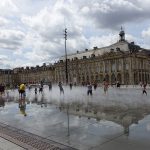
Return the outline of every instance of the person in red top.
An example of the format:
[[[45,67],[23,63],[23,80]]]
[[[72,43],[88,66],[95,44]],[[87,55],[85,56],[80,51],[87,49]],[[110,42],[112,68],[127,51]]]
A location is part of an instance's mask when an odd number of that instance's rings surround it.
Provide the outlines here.
[[[109,83],[106,81],[104,81],[104,93],[106,94],[108,91]]]

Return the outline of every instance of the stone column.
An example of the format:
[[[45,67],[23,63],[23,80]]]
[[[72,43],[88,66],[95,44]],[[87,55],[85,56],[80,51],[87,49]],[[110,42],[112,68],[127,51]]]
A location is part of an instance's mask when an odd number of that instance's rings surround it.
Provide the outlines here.
[[[122,84],[125,84],[124,79],[125,70],[123,69],[125,69],[124,66],[124,59],[123,57],[121,63],[122,61],[122,70],[121,68],[122,72],[121,70],[122,74],[121,72],[122,76],[121,74],[122,78]]]
[[[103,80],[105,77],[105,61],[103,61]]]
[[[132,67],[133,64],[131,63],[133,63],[132,56],[128,58],[129,62],[129,84],[133,85],[134,83],[134,79]]]
[[[111,61],[109,59],[109,71],[108,69],[109,81],[111,85]]]

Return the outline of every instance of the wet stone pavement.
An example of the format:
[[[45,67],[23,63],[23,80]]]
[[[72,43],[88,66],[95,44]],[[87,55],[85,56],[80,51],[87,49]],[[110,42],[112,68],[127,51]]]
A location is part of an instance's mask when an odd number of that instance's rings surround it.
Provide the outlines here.
[[[0,137],[2,137],[22,147],[23,148],[27,149],[44,150],[75,150],[75,149],[68,146],[66,146],[62,144],[49,140],[45,138],[43,138],[37,135],[29,133],[30,132],[26,132],[20,129],[15,128],[5,124],[1,123],[0,126]]]
[[[87,89],[84,87],[73,87],[72,91],[68,87],[64,87],[65,94],[60,95],[58,86],[53,86],[52,91],[49,91],[47,86],[44,87],[44,92],[36,95],[34,93],[34,88],[30,90],[26,89],[26,102],[24,111],[20,110],[18,102],[19,100],[19,96],[17,90],[12,91],[8,90],[0,99],[0,136],[17,144],[26,149],[64,149],[95,150],[149,150],[150,144],[150,99],[149,88],[147,96],[141,94],[142,91],[140,87],[131,87],[118,89],[114,88],[110,88],[108,94],[103,94],[103,89],[99,87],[96,91],[93,91],[93,96],[86,96]],[[70,136],[68,136],[68,121],[67,110],[69,113],[69,126]],[[26,112],[27,116],[23,116]]]

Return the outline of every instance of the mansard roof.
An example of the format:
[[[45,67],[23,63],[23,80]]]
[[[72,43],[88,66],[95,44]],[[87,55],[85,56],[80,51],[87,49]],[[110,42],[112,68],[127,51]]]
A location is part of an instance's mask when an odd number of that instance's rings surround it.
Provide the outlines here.
[[[77,59],[89,58],[93,56],[93,55],[96,56],[100,56],[107,52],[113,51],[115,52],[120,51],[124,52],[128,52],[132,53],[133,52],[137,52],[142,49],[140,46],[134,44],[134,42],[129,43],[129,42],[125,40],[126,41],[119,41],[111,45],[104,47],[100,48],[94,47],[93,49],[89,50],[86,49],[85,51],[77,51],[77,53],[67,55],[67,59],[74,60],[72,59],[79,58]],[[65,60],[65,56],[63,56],[59,59],[61,60]]]

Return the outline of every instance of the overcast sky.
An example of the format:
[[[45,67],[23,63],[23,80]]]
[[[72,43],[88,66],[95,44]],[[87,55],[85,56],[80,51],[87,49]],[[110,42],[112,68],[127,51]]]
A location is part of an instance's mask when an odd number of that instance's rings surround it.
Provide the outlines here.
[[[87,48],[89,49],[95,46],[100,47],[106,46],[116,42],[118,39],[118,34],[122,25],[126,33],[126,39],[129,41],[134,41],[142,47],[150,49],[150,0],[0,0],[0,69],[8,68],[12,68],[24,66],[33,66],[40,65],[45,62],[46,64],[56,61],[60,56],[64,55],[64,38],[63,31],[66,26],[68,32],[67,43],[67,49],[68,53],[73,53],[77,51],[81,51]]]

